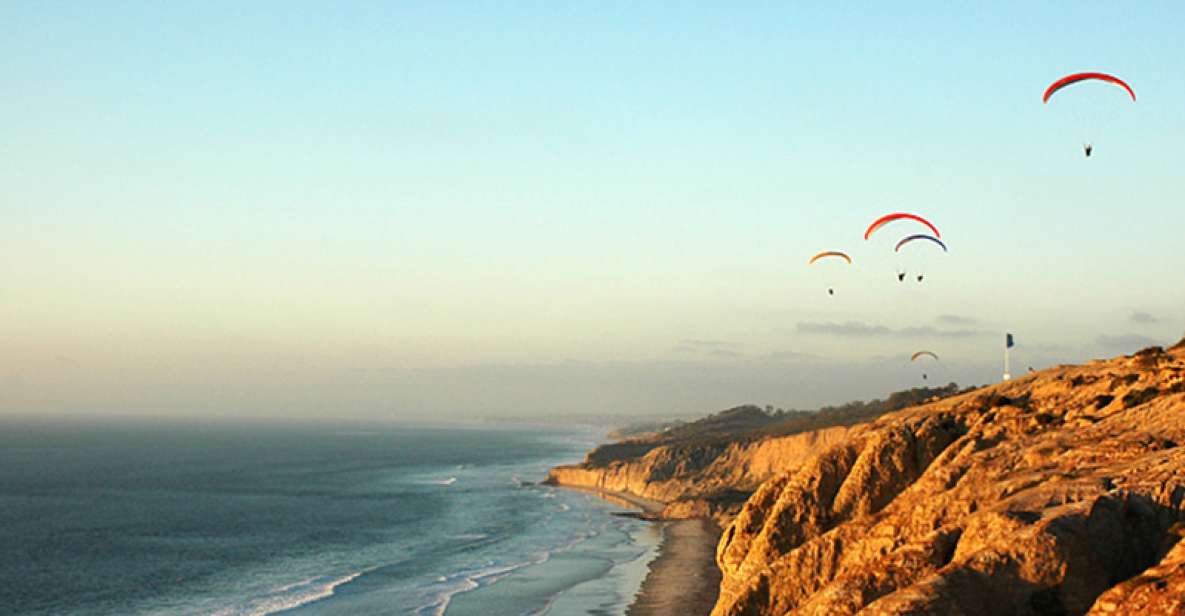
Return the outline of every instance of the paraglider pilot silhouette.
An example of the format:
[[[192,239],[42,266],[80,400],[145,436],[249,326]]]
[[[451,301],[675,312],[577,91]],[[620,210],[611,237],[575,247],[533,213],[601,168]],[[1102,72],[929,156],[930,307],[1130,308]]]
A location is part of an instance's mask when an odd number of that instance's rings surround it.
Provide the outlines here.
[[[1055,81],[1046,89],[1043,95],[1043,103],[1048,103],[1053,95],[1064,88],[1071,85],[1085,81],[1099,81],[1115,85],[1125,90],[1133,102],[1137,99],[1133,89],[1123,80],[1115,76],[1097,72],[1084,72],[1069,75]],[[1084,155],[1089,158],[1093,151],[1093,144],[1087,141],[1083,146]]]
[[[944,242],[934,236],[923,234],[915,234],[906,237],[897,243],[895,247],[895,252],[900,252],[902,247],[919,240],[926,240],[942,248],[943,252],[947,252],[948,250]],[[898,271],[898,280],[903,281],[906,275],[904,271]],[[917,282],[920,283],[924,281],[924,274],[918,274],[916,277]]]
[[[920,239],[928,240],[942,247],[945,252],[947,247],[940,240],[941,235],[936,227],[927,220],[915,214],[897,212],[883,216],[872,223],[865,232],[864,239],[868,241],[874,232],[892,222],[900,220],[911,220],[925,225],[932,231],[934,235],[917,234],[908,236],[896,244],[895,251],[900,252],[902,246]],[[903,282],[907,274],[904,270],[897,270],[898,282]],[[920,275],[917,279],[920,283],[922,279]]]
[[[850,265],[852,261],[851,257],[845,253],[840,251],[824,251],[813,256],[808,262],[808,266],[814,264],[818,261],[825,258],[834,258],[841,259]],[[835,293],[833,287],[828,287],[828,294],[833,297]]]
[[[928,357],[936,362],[940,359],[936,354],[931,351],[918,351],[911,355],[910,361],[915,363],[919,361],[919,359]],[[922,376],[923,380],[928,380],[928,374],[923,372]]]

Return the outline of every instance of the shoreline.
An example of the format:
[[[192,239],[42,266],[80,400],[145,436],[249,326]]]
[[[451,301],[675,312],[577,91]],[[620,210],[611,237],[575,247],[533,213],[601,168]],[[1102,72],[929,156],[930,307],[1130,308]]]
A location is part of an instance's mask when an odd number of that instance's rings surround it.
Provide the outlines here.
[[[652,521],[663,521],[658,516],[665,507],[665,503],[628,493],[576,485],[560,484],[546,484],[554,487],[579,492],[588,493],[617,506],[639,510],[645,515],[640,518]]]
[[[561,484],[556,487],[592,494],[615,505],[640,510],[635,517],[660,525],[662,535],[657,555],[648,563],[648,570],[625,613],[630,616],[707,616],[715,606],[722,575],[714,559],[721,532],[711,520],[697,519],[664,520],[658,516],[665,507],[664,503],[621,492]]]
[[[648,573],[626,613],[630,616],[709,616],[718,598],[722,574],[715,562],[716,547],[720,537],[720,531],[712,521],[703,519],[661,521],[664,527],[658,556],[650,563]]]

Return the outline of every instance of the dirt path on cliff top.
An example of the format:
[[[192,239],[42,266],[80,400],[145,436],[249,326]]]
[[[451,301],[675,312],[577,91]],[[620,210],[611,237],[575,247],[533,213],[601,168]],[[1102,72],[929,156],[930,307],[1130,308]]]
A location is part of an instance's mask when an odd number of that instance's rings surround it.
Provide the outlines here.
[[[722,574],[715,564],[715,550],[719,537],[719,530],[711,521],[694,519],[662,522],[664,534],[659,556],[650,564],[650,570],[627,614],[633,616],[705,616],[711,612],[716,602]]]

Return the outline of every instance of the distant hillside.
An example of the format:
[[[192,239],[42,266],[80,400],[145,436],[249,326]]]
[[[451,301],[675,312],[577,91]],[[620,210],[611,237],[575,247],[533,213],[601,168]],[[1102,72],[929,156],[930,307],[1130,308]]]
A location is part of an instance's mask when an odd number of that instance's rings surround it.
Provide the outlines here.
[[[883,400],[857,402],[811,411],[767,411],[753,405],[734,407],[695,421],[671,425],[660,431],[635,436],[594,448],[580,465],[560,467],[550,472],[549,482],[627,492],[669,503],[666,514],[671,517],[706,516],[725,523],[762,480],[797,463],[800,459],[844,434],[848,427],[920,402],[944,398],[958,392],[958,386],[953,383],[943,387],[910,389],[892,394]]]
[[[848,426],[877,417],[884,413],[960,393],[957,384],[951,383],[943,387],[910,389],[892,393],[885,400],[856,401],[837,406],[829,406],[813,411],[774,411],[749,404],[727,409],[695,421],[672,423],[652,432],[635,429],[619,430],[616,434],[622,438],[619,442],[600,446],[587,455],[585,464],[594,467],[639,457],[660,446],[695,445],[751,440],[773,436],[784,436],[836,426]]]

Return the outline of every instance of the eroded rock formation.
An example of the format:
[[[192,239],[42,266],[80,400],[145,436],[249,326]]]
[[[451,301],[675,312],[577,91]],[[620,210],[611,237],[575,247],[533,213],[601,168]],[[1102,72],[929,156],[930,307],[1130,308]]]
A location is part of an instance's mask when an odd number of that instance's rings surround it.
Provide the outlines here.
[[[750,492],[774,474],[795,468],[810,456],[845,439],[849,429],[841,426],[796,435],[735,442],[711,442],[700,444],[665,445],[654,448],[640,457],[597,465],[586,464],[556,467],[549,472],[548,482],[555,484],[624,492],[667,503],[662,517],[674,519],[697,517],[712,518],[722,525],[728,522]]]
[[[663,518],[711,517],[724,527],[716,558],[723,575],[715,616],[806,614],[1064,615],[1185,614],[1185,503],[1185,346],[1185,342],[1170,349],[1150,348],[1129,357],[1050,369],[1013,381],[894,412],[864,424],[824,428],[786,436],[720,438],[658,446],[635,441],[613,445],[584,464],[553,469],[550,482],[631,493],[666,503]]]
[[[851,430],[843,441],[768,479],[751,497],[723,534],[716,557],[725,577],[714,615],[769,614],[991,614],[1180,613],[1185,585],[1185,554],[1177,542],[1185,495],[1185,401],[1185,348],[1149,349],[1131,357],[1040,372],[1015,381],[895,413]]]

